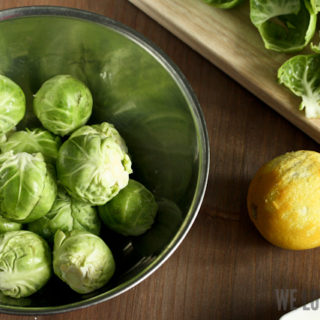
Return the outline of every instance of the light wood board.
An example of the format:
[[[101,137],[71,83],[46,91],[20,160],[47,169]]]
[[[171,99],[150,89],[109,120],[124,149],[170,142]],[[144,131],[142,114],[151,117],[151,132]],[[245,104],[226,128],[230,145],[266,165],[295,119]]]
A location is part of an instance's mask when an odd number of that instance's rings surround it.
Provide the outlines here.
[[[304,115],[304,111],[297,110],[301,100],[292,94],[288,90],[277,83],[277,68],[292,55],[274,52],[265,49],[257,29],[251,23],[249,17],[249,6],[248,1],[240,6],[230,10],[223,10],[212,7],[201,0],[128,0],[165,27],[229,75],[279,113],[315,140],[320,144],[320,119],[307,119]]]

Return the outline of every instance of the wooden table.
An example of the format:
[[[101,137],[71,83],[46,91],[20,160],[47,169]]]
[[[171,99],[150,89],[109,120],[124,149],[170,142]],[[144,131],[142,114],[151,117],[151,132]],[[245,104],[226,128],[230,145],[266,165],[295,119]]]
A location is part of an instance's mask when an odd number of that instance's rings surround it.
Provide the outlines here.
[[[60,5],[74,7],[98,13],[119,21],[135,29],[151,40],[169,55],[186,76],[197,95],[204,112],[210,137],[211,153],[211,169],[206,195],[197,219],[189,234],[175,253],[159,270],[136,287],[114,299],[82,310],[50,316],[37,316],[37,320],[54,319],[80,320],[85,319],[95,320],[106,319],[110,320],[137,319],[168,320],[247,319],[277,319],[286,311],[278,305],[277,295],[289,293],[292,297],[291,302],[296,307],[320,297],[320,249],[295,252],[279,249],[266,242],[259,234],[249,220],[246,207],[246,195],[249,181],[260,166],[273,157],[285,152],[300,149],[318,150],[317,144],[226,75],[158,24],[125,0],[1,0],[0,9],[30,5]],[[35,317],[10,316],[2,314],[0,320],[35,319]]]

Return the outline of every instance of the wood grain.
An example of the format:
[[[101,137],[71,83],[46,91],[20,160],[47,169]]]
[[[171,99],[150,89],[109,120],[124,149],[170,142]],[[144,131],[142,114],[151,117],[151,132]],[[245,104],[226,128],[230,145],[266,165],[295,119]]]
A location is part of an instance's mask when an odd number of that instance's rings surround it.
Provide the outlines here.
[[[63,5],[92,11],[115,19],[135,29],[146,36],[168,54],[186,76],[198,97],[204,112],[210,137],[211,155],[211,166],[208,186],[204,201],[197,220],[185,240],[169,260],[155,273],[136,287],[114,299],[89,308],[63,314],[47,316],[38,316],[35,320],[99,320],[103,319],[114,320],[209,320],[230,319],[234,320],[267,319],[278,319],[286,310],[278,310],[275,289],[297,289],[295,307],[320,297],[319,281],[320,249],[297,252],[278,249],[267,243],[258,233],[248,218],[245,202],[248,183],[257,169],[265,162],[275,156],[288,151],[300,149],[319,150],[317,144],[217,68],[131,4],[125,0],[1,0],[0,9],[26,5]],[[0,313],[0,320],[34,320],[35,317],[10,316]]]
[[[200,0],[128,0],[144,11],[225,72],[258,97],[314,139],[320,143],[320,120],[308,119],[304,116],[304,112],[298,111],[299,99],[277,83],[277,68],[290,57],[286,54],[281,54],[266,50],[256,29],[250,22],[248,1],[236,9],[227,11],[212,7]]]

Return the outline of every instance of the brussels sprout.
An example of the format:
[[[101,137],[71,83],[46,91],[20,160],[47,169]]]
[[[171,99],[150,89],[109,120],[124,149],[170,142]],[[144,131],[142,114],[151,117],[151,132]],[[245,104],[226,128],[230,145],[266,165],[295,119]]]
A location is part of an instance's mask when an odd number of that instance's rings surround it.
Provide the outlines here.
[[[84,126],[73,133],[68,140],[63,143],[58,153],[57,166],[57,171],[58,179],[72,197],[94,205],[102,205],[118,194],[118,192],[128,184],[129,176],[131,172],[131,161],[127,153],[127,148],[124,141],[112,124],[104,123],[98,125]]]
[[[29,230],[34,232],[46,239],[52,240],[55,233],[59,229],[65,232],[76,230],[83,230],[99,235],[101,223],[95,209],[88,204],[72,198],[65,193],[61,188],[53,205],[49,212],[43,217],[28,224],[27,227]]]
[[[47,162],[55,163],[57,157],[59,148],[61,143],[61,139],[52,135],[51,133],[45,130],[37,128],[33,130],[18,131],[11,134],[5,142],[1,144],[1,148],[2,154],[11,150],[15,153],[23,152],[32,153],[36,153],[41,152]]]
[[[137,236],[142,234],[150,228],[154,221],[157,212],[158,206],[154,198],[153,194],[140,183],[134,180],[130,179],[128,184],[125,188],[121,190],[117,196],[103,206],[98,207],[99,214],[104,223],[111,229],[123,235],[128,236],[128,235]]]
[[[13,231],[2,234],[0,234],[0,290],[3,294],[14,298],[27,297],[39,290],[49,280],[51,273],[51,261],[50,250],[46,242],[39,236],[29,231]]]
[[[223,9],[230,9],[236,6],[242,2],[244,0],[203,0],[209,4],[213,5],[215,7]]]
[[[80,81],[69,75],[57,75],[44,83],[35,95],[34,104],[34,112],[44,127],[55,134],[62,136],[70,133],[86,123],[90,116],[92,111],[92,105],[93,103],[91,94],[88,88]]]
[[[56,232],[54,239],[53,264],[54,273],[62,280],[68,284],[73,290],[81,294],[89,293],[104,286],[107,283],[114,273],[115,269],[115,262],[111,251],[101,238],[89,232],[75,230],[70,233],[65,233],[60,230]]]
[[[20,153],[15,154],[11,151],[0,155],[0,212],[3,217],[10,220],[21,223],[25,223],[33,221],[45,215],[50,209],[56,197],[57,189],[52,168],[44,162],[42,154],[38,153],[36,154]]]
[[[301,50],[306,46],[313,36],[316,28],[316,24],[317,16],[307,0],[292,0],[288,1],[278,0],[250,0],[250,17],[253,24],[257,27],[264,42],[266,48],[276,51],[283,52],[292,52]]]
[[[173,202],[166,199],[162,199],[158,201],[159,208],[156,216],[155,221],[150,230],[140,236],[133,239],[132,244],[135,249],[141,254],[145,256],[151,255],[155,253],[159,253],[170,242],[180,226],[183,220],[181,211],[177,205]]]
[[[6,133],[15,127],[20,121],[24,117],[26,109],[26,103],[25,96],[21,88],[14,82],[8,78],[0,74],[0,134]]]
[[[3,233],[11,231],[17,231],[22,229],[22,224],[11,221],[0,216],[0,234]]]
[[[283,84],[288,88],[296,95],[302,98],[302,101],[299,108],[301,110],[305,109],[306,118],[320,118],[320,77],[319,73],[320,63],[320,54],[311,54],[309,55],[298,55],[291,58],[284,63],[278,70],[278,76],[279,82]]]

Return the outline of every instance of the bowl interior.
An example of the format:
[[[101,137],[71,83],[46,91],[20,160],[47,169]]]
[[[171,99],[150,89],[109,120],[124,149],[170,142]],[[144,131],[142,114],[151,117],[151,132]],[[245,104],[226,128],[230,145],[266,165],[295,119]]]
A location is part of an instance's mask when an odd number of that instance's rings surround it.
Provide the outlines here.
[[[5,11],[0,14],[0,73],[9,76],[22,87],[27,97],[27,114],[17,129],[40,126],[32,111],[32,103],[33,95],[45,80],[57,74],[70,74],[86,83],[92,92],[94,100],[94,111],[89,123],[98,123],[105,121],[113,123],[126,141],[133,164],[133,173],[131,177],[141,182],[154,192],[160,203],[161,214],[154,227],[148,234],[137,238],[123,237],[115,234],[105,228],[101,231],[103,237],[115,255],[117,270],[112,280],[103,288],[89,295],[79,295],[70,290],[65,284],[53,277],[43,289],[29,298],[14,300],[0,295],[0,310],[7,312],[33,312],[38,313],[71,309],[97,302],[118,294],[138,282],[167,256],[180,241],[195,217],[206,183],[207,164],[205,158],[208,152],[205,139],[205,128],[195,100],[178,71],[155,49],[131,31],[108,19],[75,10],[54,8],[21,8],[23,9]]]

